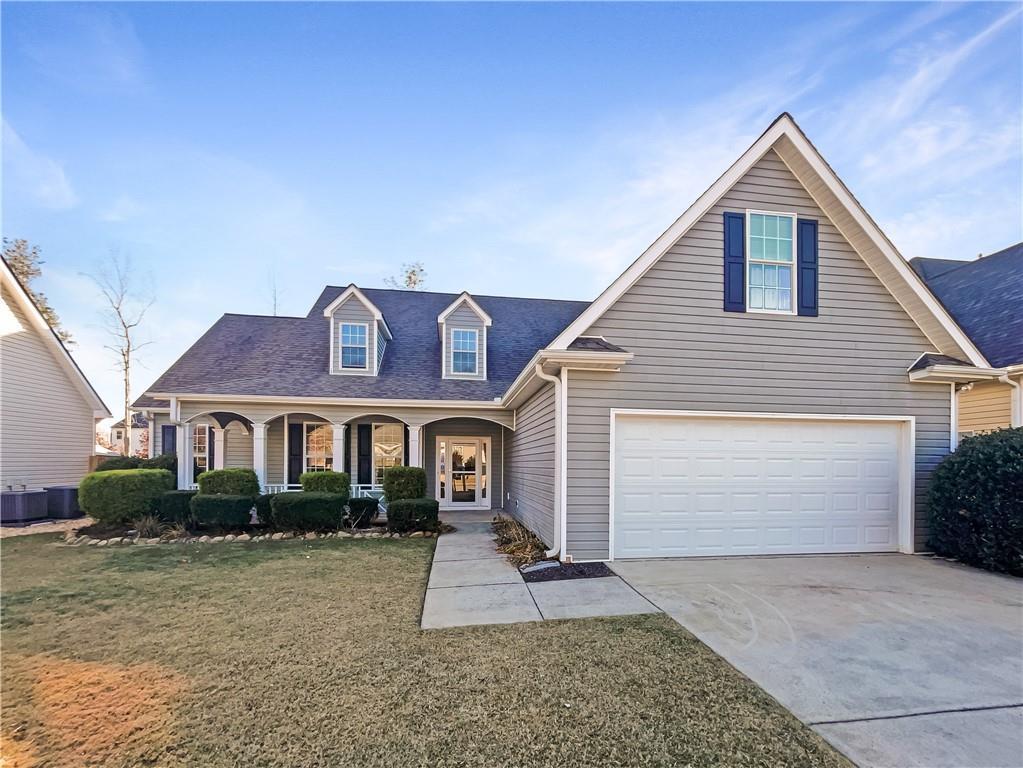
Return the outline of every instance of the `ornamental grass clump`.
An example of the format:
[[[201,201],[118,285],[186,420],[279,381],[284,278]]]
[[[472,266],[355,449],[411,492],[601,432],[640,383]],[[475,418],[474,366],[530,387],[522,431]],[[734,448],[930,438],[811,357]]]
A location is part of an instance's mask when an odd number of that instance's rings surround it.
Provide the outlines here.
[[[497,551],[507,555],[509,562],[516,566],[527,565],[544,559],[546,550],[544,543],[531,531],[513,519],[499,515],[494,518],[492,526],[497,539]]]

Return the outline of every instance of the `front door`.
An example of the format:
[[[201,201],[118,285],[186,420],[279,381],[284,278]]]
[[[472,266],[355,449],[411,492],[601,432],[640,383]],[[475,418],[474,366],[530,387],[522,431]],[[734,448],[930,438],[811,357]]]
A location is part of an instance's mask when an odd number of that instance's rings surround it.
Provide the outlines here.
[[[441,509],[491,509],[488,460],[490,453],[490,439],[483,437],[451,437],[443,436],[437,438],[436,455],[436,492]]]

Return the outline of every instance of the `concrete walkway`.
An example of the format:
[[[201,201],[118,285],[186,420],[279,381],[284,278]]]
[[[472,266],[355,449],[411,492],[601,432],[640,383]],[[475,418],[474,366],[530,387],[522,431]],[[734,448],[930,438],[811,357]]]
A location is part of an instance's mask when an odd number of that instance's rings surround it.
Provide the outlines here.
[[[492,512],[443,514],[444,521],[456,527],[456,532],[443,535],[438,539],[424,603],[421,627],[427,629],[489,624],[529,622],[546,620],[659,612],[656,608],[618,577],[554,581],[527,584],[503,554],[498,553],[491,528]]]

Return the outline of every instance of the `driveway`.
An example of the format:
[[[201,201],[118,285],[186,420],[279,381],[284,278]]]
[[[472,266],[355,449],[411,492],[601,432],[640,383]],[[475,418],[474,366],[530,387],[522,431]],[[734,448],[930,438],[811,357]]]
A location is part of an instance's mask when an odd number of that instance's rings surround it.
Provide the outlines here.
[[[612,568],[652,603],[665,611],[861,766],[1023,767],[1023,581],[927,558],[902,555],[849,556],[617,561]]]

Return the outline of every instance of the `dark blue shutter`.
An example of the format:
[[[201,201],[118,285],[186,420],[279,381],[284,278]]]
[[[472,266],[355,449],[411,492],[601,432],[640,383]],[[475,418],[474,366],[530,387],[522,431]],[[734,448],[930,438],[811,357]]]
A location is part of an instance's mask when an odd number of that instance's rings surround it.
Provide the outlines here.
[[[818,316],[818,276],[819,272],[818,253],[818,222],[814,220],[797,220],[797,313],[801,316]]]
[[[357,483],[364,485],[369,484],[373,482],[372,473],[372,424],[358,424],[357,429]]]
[[[745,312],[745,236],[744,232],[745,214],[740,213],[724,212],[724,296],[723,309],[728,312]]]
[[[175,425],[161,425],[161,454],[176,454],[176,429]]]

